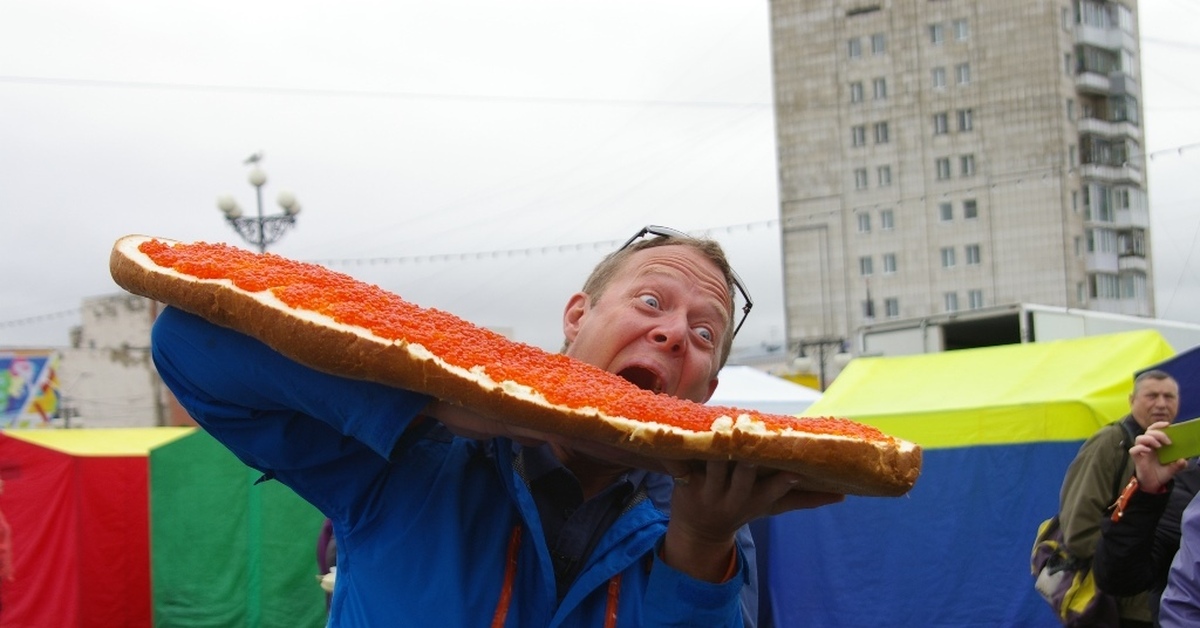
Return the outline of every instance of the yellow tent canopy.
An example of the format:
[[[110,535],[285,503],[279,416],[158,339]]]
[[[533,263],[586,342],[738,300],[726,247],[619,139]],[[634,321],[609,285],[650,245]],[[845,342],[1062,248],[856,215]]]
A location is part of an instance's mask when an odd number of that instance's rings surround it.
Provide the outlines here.
[[[841,416],[874,426],[891,435],[921,444],[926,449],[982,445],[1085,439],[1103,425],[1126,415],[1135,371],[1172,357],[1174,351],[1157,330],[1143,330],[1068,340],[982,348],[912,356],[860,358],[851,361],[822,397],[805,411],[805,416]]]
[[[193,427],[157,427],[153,428],[52,429],[21,429],[4,431],[9,436],[68,454],[79,456],[145,456],[153,449],[189,434],[197,429]]]

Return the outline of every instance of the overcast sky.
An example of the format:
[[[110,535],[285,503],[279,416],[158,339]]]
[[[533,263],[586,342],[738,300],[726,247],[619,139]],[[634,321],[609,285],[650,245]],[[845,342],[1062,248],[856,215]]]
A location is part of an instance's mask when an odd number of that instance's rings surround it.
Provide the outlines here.
[[[112,241],[128,233],[243,244],[216,209],[216,197],[231,193],[249,214],[256,205],[243,160],[261,149],[268,213],[279,191],[294,191],[303,208],[295,228],[270,250],[288,257],[324,263],[424,305],[445,309],[481,325],[509,328],[516,339],[557,350],[562,306],[598,259],[646,223],[658,223],[719,238],[756,299],[756,308],[738,339],[742,348],[783,341],[783,325],[767,0],[577,0],[286,2],[0,1],[0,244],[9,272],[0,287],[0,346],[65,346],[84,298],[119,292],[106,267]],[[1159,316],[1200,323],[1200,275],[1197,271],[1197,176],[1200,172],[1200,88],[1193,72],[1200,46],[1188,25],[1200,20],[1200,4],[1178,0],[1142,1],[1143,79]]]

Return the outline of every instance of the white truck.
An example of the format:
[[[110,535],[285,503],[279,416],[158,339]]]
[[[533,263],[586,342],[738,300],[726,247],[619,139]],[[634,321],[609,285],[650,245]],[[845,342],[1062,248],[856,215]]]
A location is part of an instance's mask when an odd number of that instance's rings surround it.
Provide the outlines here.
[[[1020,303],[909,319],[873,323],[860,327],[858,334],[858,356],[886,356],[907,355],[979,347],[1073,338],[1144,329],[1156,329],[1178,353],[1200,344],[1200,325],[1189,323],[1069,308]]]

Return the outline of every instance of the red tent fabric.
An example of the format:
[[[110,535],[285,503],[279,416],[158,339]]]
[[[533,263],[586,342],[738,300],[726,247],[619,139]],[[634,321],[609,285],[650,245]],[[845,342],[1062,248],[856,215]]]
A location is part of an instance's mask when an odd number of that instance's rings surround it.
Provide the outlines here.
[[[157,428],[146,430],[107,430],[98,438],[95,430],[28,430],[0,432],[0,475],[5,481],[0,507],[12,527],[15,581],[0,584],[0,628],[31,627],[148,627],[152,625],[148,498],[148,450],[190,432],[189,428]]]

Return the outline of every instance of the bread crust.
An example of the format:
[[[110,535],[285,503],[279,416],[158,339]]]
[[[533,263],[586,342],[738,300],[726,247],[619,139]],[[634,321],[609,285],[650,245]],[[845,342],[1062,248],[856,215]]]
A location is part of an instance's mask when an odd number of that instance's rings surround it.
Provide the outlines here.
[[[123,289],[181,309],[253,337],[294,360],[325,372],[421,392],[520,427],[609,446],[650,458],[684,460],[743,460],[801,475],[799,487],[809,490],[872,496],[899,496],[911,489],[921,471],[922,453],[918,445],[889,437],[879,440],[798,431],[766,432],[740,427],[694,431],[663,424],[648,416],[614,416],[596,408],[574,408],[552,403],[520,383],[496,383],[486,375],[450,364],[418,345],[402,340],[389,340],[315,312],[300,313],[265,292],[251,293],[224,279],[201,279],[159,266],[137,247],[150,239],[174,246],[171,240],[131,234],[116,241],[109,260],[112,277]],[[729,409],[731,417],[762,415],[751,410]],[[628,385],[630,395],[654,395],[621,381],[614,385]]]

